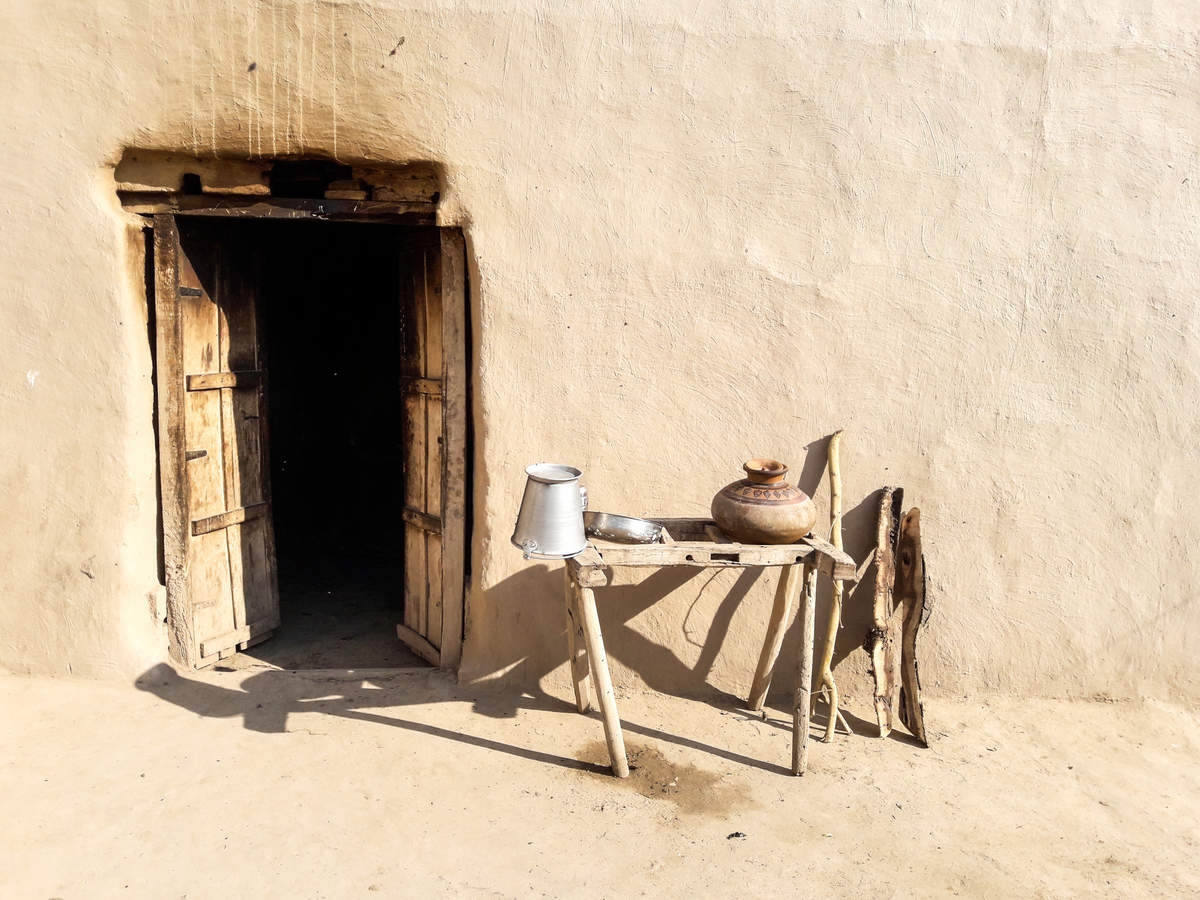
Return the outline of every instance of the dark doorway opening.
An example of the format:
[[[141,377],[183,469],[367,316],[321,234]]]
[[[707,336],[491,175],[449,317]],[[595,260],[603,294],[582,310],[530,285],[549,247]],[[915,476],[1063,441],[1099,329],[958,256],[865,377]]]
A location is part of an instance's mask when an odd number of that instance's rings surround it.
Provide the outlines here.
[[[396,624],[403,621],[405,544],[403,519],[405,431],[402,378],[416,349],[405,285],[411,282],[403,249],[425,229],[348,223],[272,222],[255,225],[253,238],[259,242],[267,387],[270,480],[278,564],[281,627],[272,639],[247,650],[245,654],[287,669],[398,667],[427,665],[397,639]]]

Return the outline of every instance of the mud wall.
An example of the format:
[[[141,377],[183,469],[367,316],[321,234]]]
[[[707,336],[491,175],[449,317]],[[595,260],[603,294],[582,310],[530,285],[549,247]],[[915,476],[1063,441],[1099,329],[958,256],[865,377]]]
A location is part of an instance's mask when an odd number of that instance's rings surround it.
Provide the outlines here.
[[[559,571],[523,562],[507,541],[528,462],[553,458],[585,469],[594,507],[628,513],[699,514],[748,455],[774,455],[792,464],[824,510],[824,436],[843,426],[849,550],[865,553],[877,488],[900,483],[923,512],[934,614],[924,646],[923,673],[932,692],[1022,691],[1043,694],[1197,694],[1200,607],[1193,601],[1200,516],[1192,500],[1198,427],[1197,219],[1200,9],[1189,3],[934,5],[703,2],[646,4],[291,2],[105,0],[94,4],[5,4],[0,19],[4,49],[2,266],[0,664],[17,671],[125,676],[161,656],[151,375],[136,226],[115,201],[113,168],[129,146],[232,159],[306,154],[385,164],[430,160],[445,172],[440,221],[467,229],[474,319],[475,527],[464,677],[547,684],[564,679]],[[771,599],[771,574],[644,572],[600,598],[618,682],[679,690],[745,690]],[[854,594],[838,656],[846,683],[861,686],[866,597]]]

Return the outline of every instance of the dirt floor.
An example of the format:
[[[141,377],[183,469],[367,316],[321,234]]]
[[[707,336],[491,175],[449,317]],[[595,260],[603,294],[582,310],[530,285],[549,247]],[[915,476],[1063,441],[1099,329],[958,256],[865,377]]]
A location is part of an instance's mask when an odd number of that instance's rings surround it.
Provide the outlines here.
[[[390,584],[354,576],[354,566],[348,562],[332,572],[313,567],[280,578],[281,628],[269,639],[240,654],[240,661],[259,662],[281,669],[376,668],[422,667],[429,665],[405,647],[396,637],[396,623],[403,621],[403,607]]]
[[[1196,712],[1161,703],[929,700],[933,748],[921,750],[906,739],[848,738],[814,746],[809,775],[788,776],[790,723],[778,709],[759,719],[726,704],[641,693],[620,697],[634,773],[625,783],[607,775],[601,723],[556,696],[469,693],[435,670],[357,676],[244,668],[182,678],[164,665],[131,685],[0,677],[0,790],[6,814],[0,818],[0,895],[6,898],[536,896],[1179,896],[1200,894],[1200,747]]]

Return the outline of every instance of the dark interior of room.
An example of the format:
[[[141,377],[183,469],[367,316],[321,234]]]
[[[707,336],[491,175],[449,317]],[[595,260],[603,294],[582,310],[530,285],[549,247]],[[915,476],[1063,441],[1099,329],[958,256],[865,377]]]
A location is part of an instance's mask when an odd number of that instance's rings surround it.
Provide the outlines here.
[[[425,665],[396,638],[395,624],[403,620],[404,531],[402,522],[404,426],[400,376],[412,338],[406,327],[403,256],[406,228],[348,223],[274,222],[256,226],[253,237],[262,246],[260,281],[268,383],[270,468],[282,621],[279,633],[246,654],[285,668],[349,668]]]

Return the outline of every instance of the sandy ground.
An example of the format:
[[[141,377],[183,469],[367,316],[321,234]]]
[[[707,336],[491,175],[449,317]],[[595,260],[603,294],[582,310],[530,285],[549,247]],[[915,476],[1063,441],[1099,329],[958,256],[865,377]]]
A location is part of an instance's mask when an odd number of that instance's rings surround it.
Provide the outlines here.
[[[759,719],[725,704],[638,693],[620,698],[635,770],[625,783],[606,774],[601,724],[554,696],[473,695],[434,671],[361,678],[247,669],[181,678],[164,666],[131,685],[0,677],[0,790],[6,814],[0,818],[0,894],[3,898],[496,896],[931,896],[1194,896],[1200,893],[1200,743],[1195,712],[1159,703],[928,701],[933,749],[923,750],[902,739],[848,738],[814,746],[809,775],[788,777],[790,725],[778,709]]]

